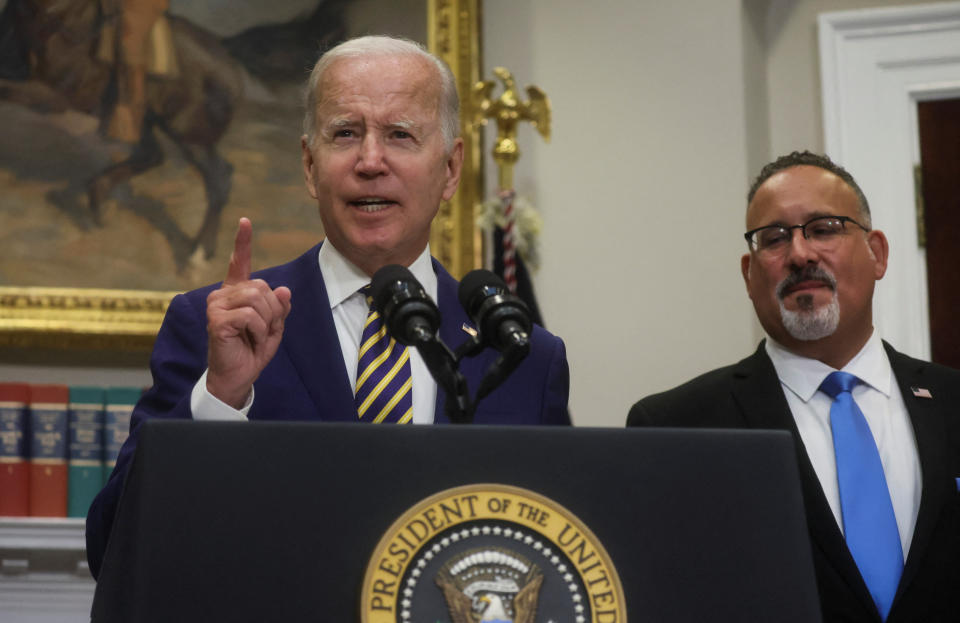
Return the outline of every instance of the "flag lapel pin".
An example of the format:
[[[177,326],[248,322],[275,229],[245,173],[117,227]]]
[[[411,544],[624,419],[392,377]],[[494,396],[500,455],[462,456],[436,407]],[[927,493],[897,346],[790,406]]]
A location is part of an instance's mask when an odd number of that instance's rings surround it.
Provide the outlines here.
[[[915,386],[910,387],[912,393],[915,397],[922,398],[932,399],[932,394],[928,389]]]
[[[473,337],[476,337],[478,333],[476,329],[470,326],[466,323],[463,323],[461,327],[463,331],[467,333]]]

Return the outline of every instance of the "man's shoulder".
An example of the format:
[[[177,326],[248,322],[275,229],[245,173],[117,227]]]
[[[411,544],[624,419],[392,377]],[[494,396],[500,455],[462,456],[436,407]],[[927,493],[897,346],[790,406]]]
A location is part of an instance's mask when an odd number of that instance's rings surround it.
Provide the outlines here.
[[[960,402],[960,369],[912,357],[896,350],[889,343],[883,342],[892,368],[902,392],[906,395],[914,390],[925,390],[934,396],[938,405],[948,405],[954,406]]]
[[[895,372],[899,370],[909,370],[932,375],[941,376],[949,378],[960,379],[960,369],[929,361],[915,358],[897,350],[887,342],[883,341],[884,346]]]
[[[632,406],[627,421],[628,425],[654,425],[701,426],[715,424],[720,427],[733,408],[732,393],[736,384],[750,377],[764,379],[773,367],[761,344],[757,351],[736,363],[721,367],[704,373],[671,389],[646,396]]]
[[[448,272],[436,258],[431,258],[438,281],[438,304],[446,320],[448,313],[458,325],[464,322],[473,323],[459,304],[458,295],[459,281]],[[555,335],[543,327],[535,324],[531,333],[532,353],[537,354],[549,353],[551,357],[559,347],[560,351],[565,357],[565,349],[561,338]]]
[[[743,362],[743,361],[718,368],[699,375],[673,388],[647,396],[640,401],[649,404],[656,404],[698,400],[704,397],[711,397],[728,391],[736,372]]]

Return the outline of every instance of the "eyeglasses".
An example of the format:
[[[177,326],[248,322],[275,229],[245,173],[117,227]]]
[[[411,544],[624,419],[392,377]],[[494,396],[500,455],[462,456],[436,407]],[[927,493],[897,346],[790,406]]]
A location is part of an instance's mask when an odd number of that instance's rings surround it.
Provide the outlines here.
[[[862,225],[852,218],[844,216],[820,216],[812,219],[801,225],[786,226],[774,224],[751,230],[745,233],[744,237],[752,251],[769,252],[780,252],[788,248],[792,240],[794,229],[800,229],[803,237],[819,250],[827,250],[835,246],[842,236],[846,234],[845,224],[849,222],[866,232],[871,230]]]

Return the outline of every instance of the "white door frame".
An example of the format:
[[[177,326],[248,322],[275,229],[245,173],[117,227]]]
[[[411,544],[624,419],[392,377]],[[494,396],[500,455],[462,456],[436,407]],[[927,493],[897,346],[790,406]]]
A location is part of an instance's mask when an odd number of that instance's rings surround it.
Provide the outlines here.
[[[918,247],[913,175],[913,166],[920,162],[916,102],[960,96],[960,1],[902,7],[824,13],[818,17],[823,113],[826,153],[854,174],[870,203],[874,227],[884,231],[890,241],[890,260],[886,276],[878,285],[874,300],[874,321],[882,336],[903,352],[925,359],[930,358],[930,342],[925,252]]]

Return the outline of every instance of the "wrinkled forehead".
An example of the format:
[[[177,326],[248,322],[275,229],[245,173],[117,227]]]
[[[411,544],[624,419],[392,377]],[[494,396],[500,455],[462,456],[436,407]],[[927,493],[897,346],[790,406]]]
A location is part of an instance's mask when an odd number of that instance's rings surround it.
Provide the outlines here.
[[[440,78],[438,70],[425,59],[416,55],[368,55],[336,59],[325,71],[317,86],[318,108],[331,108],[357,103],[367,103],[382,106],[392,105],[419,108],[432,115],[436,113],[440,102]]]

